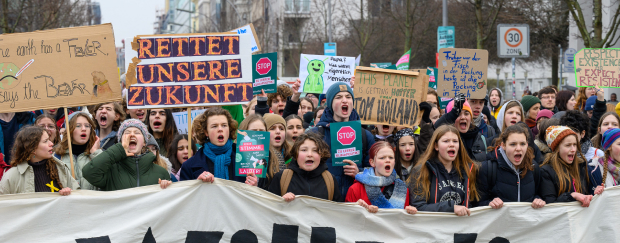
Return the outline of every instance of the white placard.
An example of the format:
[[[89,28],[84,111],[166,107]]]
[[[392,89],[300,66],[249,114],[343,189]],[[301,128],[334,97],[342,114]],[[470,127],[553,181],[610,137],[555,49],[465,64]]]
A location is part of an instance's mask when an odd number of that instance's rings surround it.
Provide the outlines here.
[[[334,83],[339,82],[344,82],[350,85],[350,81],[354,74],[355,64],[356,58],[352,57],[313,55],[301,54],[300,61],[300,69],[299,78],[301,81],[300,92],[311,93],[318,93],[325,94],[330,86]]]
[[[524,58],[529,57],[530,53],[529,26],[524,24],[515,25],[507,24],[500,24],[497,26],[497,30],[498,56],[501,58]]]

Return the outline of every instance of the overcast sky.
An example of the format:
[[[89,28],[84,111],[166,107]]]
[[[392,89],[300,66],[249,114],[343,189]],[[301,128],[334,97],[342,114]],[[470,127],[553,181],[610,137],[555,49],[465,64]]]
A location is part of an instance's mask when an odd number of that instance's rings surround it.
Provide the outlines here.
[[[155,18],[157,9],[163,10],[165,7],[165,0],[102,0],[97,2],[99,2],[101,7],[102,23],[112,23],[114,31],[116,46],[122,46],[121,39],[132,38],[137,35],[153,34]]]

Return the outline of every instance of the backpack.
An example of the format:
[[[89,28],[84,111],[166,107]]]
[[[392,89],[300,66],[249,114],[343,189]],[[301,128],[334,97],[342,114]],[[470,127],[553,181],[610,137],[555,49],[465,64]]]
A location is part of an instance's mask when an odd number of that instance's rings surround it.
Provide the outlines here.
[[[328,193],[328,200],[331,201],[333,200],[334,190],[335,184],[334,186],[334,181],[333,177],[329,171],[325,170],[321,175],[325,181]],[[285,169],[283,172],[282,177],[280,181],[281,192],[281,196],[282,196],[286,193],[291,181],[294,171],[290,169]]]
[[[497,160],[488,160],[487,167],[487,179],[488,185],[488,189],[491,190],[495,185],[497,178],[497,168],[498,164]],[[540,168],[538,164],[533,159],[533,165],[535,181],[536,186],[537,190],[537,192],[540,184]],[[497,148],[495,148],[496,159],[498,159]]]
[[[367,130],[362,128],[362,158],[364,155],[364,153],[368,151],[368,144],[366,132]],[[318,126],[318,133],[322,136],[324,136],[325,132],[325,128],[322,126]]]

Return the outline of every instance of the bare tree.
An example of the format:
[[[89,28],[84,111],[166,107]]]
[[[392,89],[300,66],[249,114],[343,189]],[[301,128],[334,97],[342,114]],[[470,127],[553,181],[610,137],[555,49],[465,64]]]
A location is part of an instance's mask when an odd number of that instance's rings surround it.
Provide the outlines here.
[[[580,32],[580,36],[583,40],[584,44],[586,48],[608,48],[617,44],[620,37],[617,32],[620,25],[620,7],[618,7],[613,11],[610,6],[604,6],[602,0],[591,0],[593,13],[591,30],[590,31],[586,23],[580,1],[576,0],[564,0],[572,17]],[[603,9],[609,11],[610,16],[609,17],[610,21],[607,29],[603,29]],[[618,4],[618,1],[610,1],[612,6]],[[608,32],[604,35],[604,31]]]
[[[64,27],[78,26],[90,24],[93,17],[89,9],[91,5],[90,1],[52,0],[41,1],[37,0],[0,0],[0,28],[3,33],[28,32],[39,30],[50,29]]]

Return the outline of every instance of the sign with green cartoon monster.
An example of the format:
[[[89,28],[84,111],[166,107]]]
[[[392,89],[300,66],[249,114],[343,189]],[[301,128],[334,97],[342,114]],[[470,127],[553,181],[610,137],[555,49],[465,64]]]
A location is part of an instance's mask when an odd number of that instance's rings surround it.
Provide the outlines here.
[[[299,92],[324,94],[333,83],[340,82],[350,83],[351,77],[353,76],[355,65],[355,58],[353,57],[314,55],[301,54],[300,63],[300,70],[299,79],[302,80]]]

